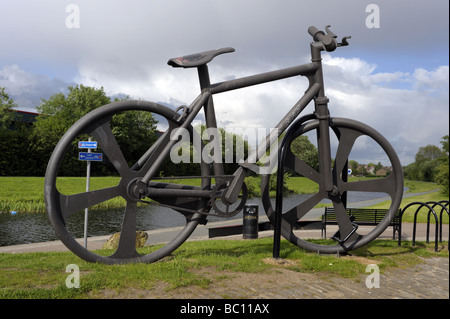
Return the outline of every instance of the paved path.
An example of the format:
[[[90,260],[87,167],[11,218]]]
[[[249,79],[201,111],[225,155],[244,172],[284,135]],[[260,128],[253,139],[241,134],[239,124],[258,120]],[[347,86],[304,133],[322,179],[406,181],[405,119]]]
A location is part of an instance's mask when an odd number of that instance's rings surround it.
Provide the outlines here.
[[[449,258],[432,258],[424,260],[424,263],[408,268],[401,268],[393,269],[381,274],[379,278],[379,286],[368,288],[366,280],[370,283],[375,283],[372,279],[367,277],[372,274],[361,275],[356,281],[340,277],[332,277],[307,273],[300,273],[285,269],[277,270],[277,274],[273,275],[270,280],[264,281],[260,274],[245,274],[233,279],[232,285],[210,287],[206,289],[192,289],[178,290],[167,297],[174,298],[209,299],[234,298],[239,299],[449,299]]]

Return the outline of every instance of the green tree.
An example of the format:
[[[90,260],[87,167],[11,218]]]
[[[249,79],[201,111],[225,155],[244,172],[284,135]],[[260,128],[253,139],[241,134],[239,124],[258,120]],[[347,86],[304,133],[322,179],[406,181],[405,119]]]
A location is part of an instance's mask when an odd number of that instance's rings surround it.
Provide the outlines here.
[[[41,173],[45,172],[46,166],[51,153],[61,137],[77,120],[89,112],[99,107],[110,103],[111,99],[107,96],[102,88],[98,89],[81,85],[69,87],[67,95],[60,93],[55,94],[47,100],[42,100],[41,104],[37,109],[42,114],[35,123],[34,137],[35,141],[35,151],[42,160],[39,166]],[[157,138],[156,129],[157,121],[151,112],[140,111],[130,111],[120,114],[115,114],[110,121],[111,129],[122,152],[130,167],[144,154]],[[67,150],[67,155],[61,164],[59,174],[76,176],[85,174],[86,167],[83,162],[78,161],[78,148],[75,140],[72,147]],[[91,167],[93,175],[117,174],[110,161],[106,158],[103,164]],[[89,136],[78,136],[78,140],[85,140]],[[128,97],[114,101],[130,99]],[[101,148],[97,148],[97,152],[102,152]]]
[[[248,157],[250,149],[248,142],[240,135],[229,132],[222,128],[220,130],[222,138],[222,158],[224,165],[225,174],[233,174],[238,167],[238,163],[240,160],[244,160]],[[231,153],[232,157],[228,155]]]
[[[242,136],[226,130],[223,128],[219,128],[217,132],[219,134],[219,138],[221,138],[221,160],[223,164],[224,168],[225,174],[233,174],[238,167],[239,161],[247,158],[249,154],[250,148],[248,142]],[[208,132],[205,132],[207,126],[203,125],[198,125],[194,128],[200,135],[204,144],[206,145],[206,149],[210,148],[211,150],[210,155],[212,155],[213,144],[213,140],[215,132],[213,130],[209,131],[210,135],[208,137]]]
[[[58,93],[51,96],[48,100],[42,99],[41,104],[36,108],[41,115],[37,120],[35,124],[37,138],[43,138],[47,143],[52,141],[53,147],[66,130],[85,114],[103,105],[110,103],[110,98],[106,96],[103,88],[99,89],[78,85],[74,87],[69,86],[67,96],[62,93]]]
[[[415,162],[411,164],[406,167],[405,171],[409,179],[430,182],[434,181],[436,170],[440,163],[440,159],[445,155],[445,152],[441,150],[438,146],[432,145],[428,145],[423,147],[420,147],[415,157]]]
[[[319,160],[318,151],[316,147],[311,143],[306,135],[301,135],[292,141],[291,145],[291,149],[292,153],[303,161],[307,164],[312,168],[318,171],[319,169]]]
[[[441,162],[437,168],[436,169],[436,173],[434,178],[435,182],[442,186],[442,192],[448,196],[449,194],[449,135],[447,135],[442,138],[441,142],[443,151],[446,154],[440,158],[440,162]]]
[[[17,107],[17,104],[9,96],[6,92],[5,88],[1,87],[0,88],[0,129],[8,129],[11,124],[12,124],[13,114],[11,111],[13,108]]]
[[[136,163],[136,162],[157,139],[156,130],[157,132],[157,121],[150,112],[138,111],[132,111],[115,115],[111,122],[112,131],[127,162],[130,167]]]
[[[28,154],[30,154],[29,148],[30,146],[29,138],[31,133],[31,126],[17,120],[19,117],[19,113],[12,111],[18,105],[9,96],[4,88],[0,87],[0,176],[33,175],[33,163]]]
[[[36,175],[35,169],[35,160],[29,155],[32,154],[30,143],[30,139],[32,132],[31,126],[19,122],[14,124],[14,129],[0,129],[0,176],[32,176]]]
[[[348,166],[352,171],[352,175],[356,175],[355,176],[360,174],[360,172],[358,168],[359,168],[359,163],[357,161],[353,160],[349,160],[349,162]]]
[[[437,146],[433,145],[428,145],[424,147],[420,147],[415,157],[415,162],[420,163],[427,161],[431,161],[439,158],[443,156],[444,154],[442,150]]]
[[[103,105],[110,103],[110,98],[106,96],[103,88],[98,89],[81,85],[77,85],[74,87],[69,85],[67,94],[61,93],[57,93],[51,96],[48,100],[42,99],[41,104],[36,108],[41,115],[36,119],[33,135],[34,146],[33,153],[38,162],[36,166],[37,171],[41,175],[45,173],[46,166],[52,152],[57,143],[64,133],[81,117],[91,111]],[[74,170],[81,170],[83,166],[74,159],[66,161],[62,166],[62,170],[66,170],[66,174],[70,175],[75,174]],[[75,159],[77,155],[74,150],[73,156]]]
[[[383,166],[379,161],[378,164],[375,165],[375,174],[379,169],[383,168]]]

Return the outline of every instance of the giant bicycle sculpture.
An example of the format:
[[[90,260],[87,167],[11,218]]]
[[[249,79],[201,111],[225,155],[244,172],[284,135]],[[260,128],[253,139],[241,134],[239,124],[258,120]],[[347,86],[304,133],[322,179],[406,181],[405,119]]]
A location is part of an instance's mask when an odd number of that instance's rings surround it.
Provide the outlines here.
[[[307,134],[316,134],[319,168],[315,169],[288,150],[285,160],[282,165],[318,184],[318,192],[306,200],[297,204],[281,214],[281,233],[283,237],[302,248],[325,253],[343,252],[363,246],[379,236],[386,228],[399,207],[403,192],[402,167],[392,146],[379,132],[364,124],[348,118],[331,118],[325,93],[321,51],[331,52],[340,47],[347,46],[349,37],[343,37],[340,43],[327,26],[325,33],[312,26],[308,30],[314,41],[310,44],[311,54],[311,63],[213,84],[210,83],[208,64],[218,55],[233,52],[233,47],[199,53],[169,60],[168,64],[176,68],[194,68],[198,70],[201,92],[189,106],[183,106],[175,110],[155,103],[143,101],[124,101],[108,104],[92,111],[80,119],[66,132],[57,145],[49,161],[45,181],[45,200],[52,225],[62,241],[73,253],[88,261],[105,263],[154,262],[173,252],[190,236],[199,223],[205,223],[208,216],[231,217],[237,215],[246,203],[247,191],[244,179],[252,172],[261,172],[261,167],[254,161],[247,160],[239,164],[239,168],[231,175],[225,175],[223,163],[215,161],[210,165],[202,157],[199,164],[201,173],[201,186],[169,182],[175,177],[165,178],[161,169],[182,131],[188,131],[193,140],[196,133],[191,124],[203,108],[208,129],[217,129],[213,98],[216,94],[297,76],[304,76],[309,80],[309,87],[292,108],[280,121],[276,127],[277,134],[270,134],[248,158],[259,161],[287,128],[297,119],[294,138]],[[73,156],[75,142],[87,136],[97,141],[105,156],[121,177],[117,186],[74,194],[66,194],[58,188],[59,169],[66,156]],[[103,256],[87,249],[77,242],[71,232],[68,221],[74,213],[119,196],[126,200],[118,249],[111,256]],[[128,164],[115,135],[117,130],[113,129],[111,123],[115,115],[133,111],[150,112],[166,123],[166,130],[132,166]],[[184,217],[186,223],[177,234],[162,247],[142,256],[135,248],[137,204],[149,202],[171,209]],[[389,212],[383,221],[367,234],[360,234],[346,211],[344,197],[351,191],[372,192],[383,192],[390,197]],[[339,238],[331,244],[314,243],[299,237],[295,231],[295,224],[323,199],[330,199],[338,218]],[[391,174],[383,178],[351,182],[347,180],[347,164],[350,154],[360,139],[372,142],[385,156],[392,168]],[[263,170],[261,188],[264,207],[269,218],[273,222],[275,214],[269,196],[270,171]],[[311,101],[314,101],[315,113],[299,116]],[[191,142],[192,149],[201,155],[204,144]],[[332,149],[330,140],[337,140],[337,150]],[[191,177],[176,177],[186,182]]]

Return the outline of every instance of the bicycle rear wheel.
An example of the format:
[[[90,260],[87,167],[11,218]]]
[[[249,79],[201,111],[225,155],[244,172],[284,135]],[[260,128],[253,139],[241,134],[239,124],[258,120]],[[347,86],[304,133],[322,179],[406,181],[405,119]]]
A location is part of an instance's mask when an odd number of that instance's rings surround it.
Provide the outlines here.
[[[284,171],[306,178],[317,189],[314,194],[302,196],[284,196],[281,229],[282,236],[294,244],[307,250],[322,253],[335,253],[349,251],[365,245],[379,236],[387,228],[397,212],[403,195],[403,181],[401,164],[393,148],[382,135],[372,128],[364,124],[353,120],[333,117],[330,121],[330,132],[332,139],[332,150],[335,154],[332,172],[335,188],[334,194],[327,192],[322,184],[322,174],[314,164],[319,162],[317,153],[312,157],[306,158],[292,149],[292,142],[301,136],[307,136],[311,138],[311,142],[318,150],[316,137],[319,132],[319,120],[313,120],[296,128],[291,138],[287,143],[286,157],[283,163]],[[356,203],[346,200],[363,195],[370,195],[366,198],[382,197],[386,201],[387,213],[381,222],[371,229],[364,227],[357,228],[345,210]],[[369,162],[377,162],[382,161],[385,167],[391,167],[391,173],[387,176],[376,178],[352,178],[346,182],[347,171],[344,171],[348,162],[355,158],[360,158],[363,151],[368,149],[378,158],[368,158]],[[336,213],[337,221],[337,232],[329,231],[333,236],[334,240],[318,240],[316,235],[312,236],[310,232],[297,229],[302,222],[314,220],[319,221],[324,211],[323,205],[332,205]],[[273,224],[275,213],[269,194],[269,183],[270,175],[264,175],[262,181],[263,205],[269,218]],[[365,202],[358,202],[358,208],[367,208]]]
[[[179,127],[177,120],[181,115],[164,106],[144,101],[123,101],[105,105],[89,113],[76,122],[64,135],[55,148],[49,161],[45,178],[45,201],[51,223],[60,239],[71,251],[84,260],[109,264],[139,262],[154,262],[168,255],[180,246],[192,233],[204,215],[195,212],[200,212],[208,205],[205,199],[183,197],[181,206],[189,204],[190,211],[164,208],[164,212],[155,212],[154,205],[144,203],[134,195],[132,190],[136,183],[154,164],[162,150],[170,140],[170,134]],[[94,250],[98,248],[94,246],[92,251],[82,245],[79,239],[83,212],[87,207],[89,211],[89,228],[96,226],[96,233],[88,232],[91,237],[121,232],[117,248],[112,254]],[[79,141],[86,141],[89,137],[98,142],[99,151],[104,154],[101,163],[92,162],[92,176],[107,176],[99,186],[93,180],[89,191],[85,191],[86,171],[86,164],[77,160],[78,151],[77,146]],[[136,250],[136,231],[154,229],[146,234],[150,236],[147,242],[152,246]],[[209,168],[204,164],[198,164],[196,175],[209,176]],[[185,186],[194,189],[210,189],[210,179],[204,177],[201,186]],[[67,171],[78,172],[78,177],[64,177]],[[175,166],[166,160],[166,169],[173,170]],[[157,231],[157,228],[171,227],[171,231]],[[164,164],[156,177],[164,176]],[[125,135],[129,138],[132,124],[132,140],[124,139]],[[195,144],[191,144],[195,151],[200,152]],[[154,132],[157,120],[159,131]],[[191,138],[194,131],[190,125]],[[117,214],[118,205],[122,213]],[[88,247],[94,244],[88,241]],[[183,165],[177,165],[180,170]],[[94,225],[96,219],[99,225]],[[172,179],[169,183],[176,183]]]

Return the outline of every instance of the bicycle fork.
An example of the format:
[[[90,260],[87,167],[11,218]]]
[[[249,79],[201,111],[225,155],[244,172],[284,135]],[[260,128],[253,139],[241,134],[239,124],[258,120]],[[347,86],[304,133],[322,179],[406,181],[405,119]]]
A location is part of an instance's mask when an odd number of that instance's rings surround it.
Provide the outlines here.
[[[328,107],[328,98],[324,96],[315,99],[316,113],[316,117],[319,121],[319,130],[317,130],[318,149],[319,155],[319,170],[322,176],[322,186],[325,190],[333,195],[337,195],[337,188],[334,186],[333,181],[331,162],[330,135],[329,129],[330,127],[330,117]]]

